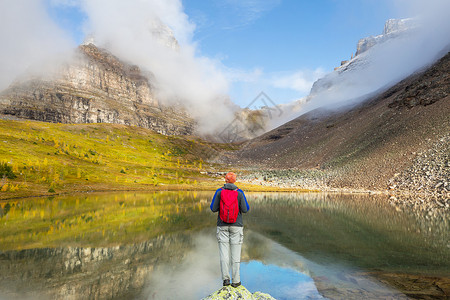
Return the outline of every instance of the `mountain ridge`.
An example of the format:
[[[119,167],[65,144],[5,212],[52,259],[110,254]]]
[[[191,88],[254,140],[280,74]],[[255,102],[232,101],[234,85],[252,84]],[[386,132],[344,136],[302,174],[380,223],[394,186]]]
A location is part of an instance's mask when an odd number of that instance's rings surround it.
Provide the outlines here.
[[[266,185],[288,185],[324,189],[347,188],[351,189],[383,191],[389,189],[395,177],[410,168],[421,155],[448,138],[450,125],[450,52],[431,67],[421,72],[414,74],[378,95],[372,97],[360,104],[337,110],[317,109],[299,117],[242,145],[239,151],[227,153],[224,163],[236,164],[250,172],[245,178],[251,182]],[[436,167],[441,171],[433,173],[433,178],[427,175],[421,176],[416,181],[429,182],[427,191],[420,190],[420,185],[406,184],[404,191],[429,194],[445,197],[449,195],[450,187],[447,182],[449,170],[445,162],[445,143],[437,151],[445,163]],[[272,170],[273,174],[269,172],[257,172],[261,168]],[[282,175],[282,170],[293,170]],[[439,189],[433,188],[442,182]],[[308,176],[304,171],[310,172]]]

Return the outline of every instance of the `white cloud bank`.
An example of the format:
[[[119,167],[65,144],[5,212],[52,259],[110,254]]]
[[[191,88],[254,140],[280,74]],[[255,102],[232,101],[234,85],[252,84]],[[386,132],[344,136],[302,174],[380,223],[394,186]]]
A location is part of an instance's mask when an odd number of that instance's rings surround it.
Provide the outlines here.
[[[7,87],[15,79],[26,71],[32,66],[38,64],[42,65],[42,61],[47,61],[70,51],[76,46],[73,42],[50,18],[42,1],[14,0],[2,0],[0,3],[0,40],[2,45],[0,48],[0,91]]]
[[[277,88],[291,89],[297,91],[300,95],[304,95],[308,94],[312,86],[316,80],[322,77],[326,74],[325,70],[321,68],[317,68],[316,70],[302,70],[296,71],[290,74],[279,74],[275,76],[271,79],[272,85]]]
[[[199,127],[203,132],[210,133],[231,121],[233,117],[230,107],[225,104],[228,91],[228,81],[220,70],[220,62],[198,55],[196,45],[192,40],[195,27],[184,12],[181,0],[144,0],[131,2],[119,0],[83,0],[79,4],[86,14],[88,20],[86,29],[88,33],[93,35],[98,46],[106,48],[122,59],[138,65],[145,70],[152,72],[155,76],[158,98],[166,102],[181,102],[199,122]],[[181,47],[168,47],[166,43],[160,42],[167,37],[168,31],[166,25],[173,31],[173,35],[179,43]]]

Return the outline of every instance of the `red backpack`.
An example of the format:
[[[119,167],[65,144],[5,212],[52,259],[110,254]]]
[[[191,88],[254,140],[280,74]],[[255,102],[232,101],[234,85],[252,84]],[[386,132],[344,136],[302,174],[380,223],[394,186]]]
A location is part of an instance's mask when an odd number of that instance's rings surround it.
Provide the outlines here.
[[[238,198],[238,191],[236,190],[231,190],[223,189],[223,187],[221,193],[220,206],[219,215],[221,220],[227,223],[234,223],[236,222],[239,211]]]

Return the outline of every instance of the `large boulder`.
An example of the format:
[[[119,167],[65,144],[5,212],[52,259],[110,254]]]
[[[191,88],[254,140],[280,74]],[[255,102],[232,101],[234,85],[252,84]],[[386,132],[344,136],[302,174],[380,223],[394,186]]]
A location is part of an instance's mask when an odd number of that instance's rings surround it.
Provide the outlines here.
[[[203,299],[204,300],[222,300],[220,299],[233,300],[241,299],[250,300],[276,300],[268,294],[263,293],[259,292],[252,293],[245,288],[242,284],[240,287],[234,288],[230,286],[225,286]]]

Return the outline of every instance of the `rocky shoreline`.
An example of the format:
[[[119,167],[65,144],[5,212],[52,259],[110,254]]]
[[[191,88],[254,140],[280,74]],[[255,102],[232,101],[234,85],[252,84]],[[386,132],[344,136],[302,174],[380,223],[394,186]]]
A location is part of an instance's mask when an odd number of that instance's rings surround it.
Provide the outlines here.
[[[417,153],[412,152],[404,166],[395,173],[390,170],[391,175],[387,175],[380,179],[376,175],[365,172],[358,172],[357,177],[353,174],[348,174],[347,168],[319,167],[307,169],[303,168],[271,168],[264,169],[260,167],[242,168],[239,173],[239,181],[244,183],[277,189],[309,190],[327,192],[385,194],[386,200],[391,204],[401,209],[408,208],[420,211],[447,211],[450,207],[450,134],[446,134],[430,145],[428,149]],[[359,179],[357,181],[365,182],[365,185],[347,178]]]
[[[448,134],[437,142],[428,150],[422,153],[419,153],[409,168],[398,174],[389,181],[389,191],[392,195],[390,199],[393,203],[400,203],[404,205],[425,209],[441,208],[446,209],[450,209],[450,185],[449,181],[450,175],[450,137]]]
[[[391,184],[395,181],[394,186],[390,185],[385,189],[365,189],[349,187],[335,186],[331,184],[331,179],[339,175],[335,173],[337,172],[312,169],[313,170],[297,170],[293,169],[281,170],[252,170],[248,169],[243,171],[239,178],[240,182],[267,187],[280,188],[290,188],[295,189],[327,192],[356,193],[383,194],[392,205],[400,207],[409,207],[423,211],[446,210],[450,208],[450,186],[448,182],[448,171],[440,173],[436,172],[440,167],[439,162],[434,165],[428,164],[426,168],[433,171],[425,171],[424,176],[418,172],[412,172],[409,170],[397,176],[389,181]],[[422,185],[417,186],[417,181],[429,183],[425,187]],[[412,168],[423,170],[418,165],[414,165]],[[425,175],[430,173],[433,172],[433,175]]]
[[[406,207],[421,211],[449,210],[450,206],[450,134],[446,134],[436,141],[425,151],[418,153],[412,153],[412,158],[404,170],[394,174],[392,178],[388,179],[383,189],[382,185],[372,185],[376,188],[364,188],[360,186],[350,186],[341,184],[346,176],[345,169],[329,168],[296,169],[272,169],[250,168],[243,169],[239,177],[240,182],[267,187],[280,188],[289,188],[303,190],[314,190],[326,192],[360,193],[385,194],[389,203],[400,208]],[[366,181],[370,181],[371,174],[360,174]]]

